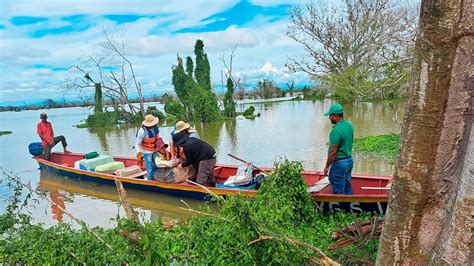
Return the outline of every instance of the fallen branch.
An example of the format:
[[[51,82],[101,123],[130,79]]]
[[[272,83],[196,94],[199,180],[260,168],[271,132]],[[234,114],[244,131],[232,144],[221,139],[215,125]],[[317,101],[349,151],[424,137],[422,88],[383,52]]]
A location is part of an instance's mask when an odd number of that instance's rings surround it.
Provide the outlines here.
[[[119,197],[119,199],[124,209],[128,219],[132,221],[137,224],[140,224],[137,213],[136,213],[128,199],[127,193],[122,184],[121,181],[116,178],[114,178]]]
[[[229,222],[231,221],[227,219],[219,216],[208,213],[195,210],[190,207],[185,201],[181,200],[181,202],[185,204],[187,207],[188,208],[179,207],[180,209],[191,212],[203,215],[212,217]]]
[[[282,242],[284,241],[289,243],[297,247],[301,247],[309,249],[317,253],[321,256],[321,259],[310,257],[311,260],[316,263],[324,265],[330,265],[334,266],[336,265],[340,265],[339,263],[333,260],[329,257],[322,251],[318,248],[311,245],[307,243],[292,239],[286,236],[282,237],[283,238],[272,236],[267,236],[259,235],[259,238],[248,243],[248,245],[251,245],[260,242],[270,240],[276,240]]]
[[[334,243],[329,246],[328,249],[331,250],[351,245],[364,239],[379,238],[381,233],[382,227],[382,220],[376,219],[378,218],[374,218],[366,221],[356,221],[352,224],[332,233],[332,238],[336,240],[342,237],[346,237]]]
[[[198,183],[194,182],[190,180],[185,180],[189,183],[200,187],[204,189],[206,192],[219,200],[223,200],[223,197],[219,195],[216,194],[209,189],[205,186]]]

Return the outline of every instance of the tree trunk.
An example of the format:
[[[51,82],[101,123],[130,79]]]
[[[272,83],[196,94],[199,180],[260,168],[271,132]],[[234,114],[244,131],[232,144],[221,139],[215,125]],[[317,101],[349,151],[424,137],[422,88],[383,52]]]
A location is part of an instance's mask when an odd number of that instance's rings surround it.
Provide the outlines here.
[[[95,96],[94,113],[96,113],[103,112],[102,97],[102,87],[101,83],[95,83]]]
[[[400,152],[391,190],[389,205],[382,233],[377,261],[377,265],[408,264],[467,264],[473,261],[474,195],[474,134],[473,130],[474,110],[474,0],[423,0],[421,8],[420,28],[416,43],[416,59],[410,91],[410,98],[406,107]]]

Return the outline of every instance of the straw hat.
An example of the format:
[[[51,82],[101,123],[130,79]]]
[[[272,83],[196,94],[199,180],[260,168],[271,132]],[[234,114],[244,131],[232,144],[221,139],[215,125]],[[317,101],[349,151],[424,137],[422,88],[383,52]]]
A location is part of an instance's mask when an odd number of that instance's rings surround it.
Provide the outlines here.
[[[159,118],[157,117],[152,116],[154,115],[149,114],[147,116],[146,114],[144,121],[143,120],[142,125],[147,127],[151,127],[155,125],[159,122]]]
[[[185,121],[179,121],[176,123],[176,127],[175,134],[179,133],[185,130],[190,128],[190,124],[188,123],[183,122]]]

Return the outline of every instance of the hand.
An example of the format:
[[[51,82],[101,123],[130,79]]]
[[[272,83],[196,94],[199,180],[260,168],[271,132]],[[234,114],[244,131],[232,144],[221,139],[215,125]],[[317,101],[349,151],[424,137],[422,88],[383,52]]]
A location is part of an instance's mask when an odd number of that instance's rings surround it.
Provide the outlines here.
[[[182,164],[179,164],[175,167],[179,170],[182,170],[183,169]]]
[[[136,155],[137,159],[140,161],[142,161],[144,156],[143,155],[141,152],[138,152]]]
[[[328,176],[329,170],[329,166],[327,166],[326,168],[325,166],[324,172],[324,176]]]

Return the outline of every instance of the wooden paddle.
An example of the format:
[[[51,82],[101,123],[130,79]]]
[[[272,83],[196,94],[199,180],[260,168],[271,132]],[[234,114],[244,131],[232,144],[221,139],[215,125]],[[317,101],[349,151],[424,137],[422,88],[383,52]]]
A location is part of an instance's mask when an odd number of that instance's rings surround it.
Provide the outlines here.
[[[230,156],[230,157],[247,164],[250,163],[234,155],[229,153],[228,156]],[[266,174],[270,174],[270,172],[261,168],[258,167],[254,165],[253,166],[255,169],[260,171]]]

